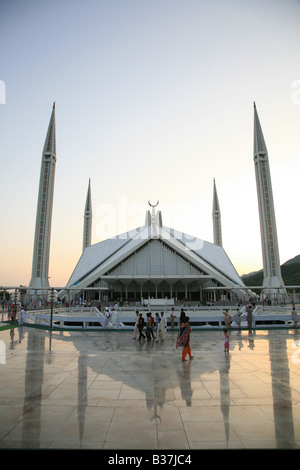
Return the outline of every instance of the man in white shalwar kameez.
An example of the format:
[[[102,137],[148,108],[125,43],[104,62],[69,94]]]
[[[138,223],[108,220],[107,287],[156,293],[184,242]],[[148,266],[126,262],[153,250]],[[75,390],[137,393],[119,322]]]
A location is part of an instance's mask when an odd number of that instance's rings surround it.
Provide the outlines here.
[[[134,328],[134,335],[133,339],[137,339],[137,336],[139,332],[138,326],[139,320],[139,311],[136,311],[136,318]]]
[[[157,329],[157,336],[156,343],[158,343],[160,339],[162,343],[165,339],[165,329],[163,324],[162,321],[161,317],[158,318]]]
[[[164,313],[165,312],[161,312],[161,322],[162,326],[163,342],[165,339],[165,334],[167,326],[166,316],[165,318]]]
[[[103,326],[104,328],[108,328],[109,324],[109,319],[111,315],[111,313],[109,309],[107,308],[105,308],[104,313],[104,321]]]
[[[19,320],[18,318],[19,325],[23,325],[23,323],[26,319],[26,312],[24,308],[22,307],[19,313]]]

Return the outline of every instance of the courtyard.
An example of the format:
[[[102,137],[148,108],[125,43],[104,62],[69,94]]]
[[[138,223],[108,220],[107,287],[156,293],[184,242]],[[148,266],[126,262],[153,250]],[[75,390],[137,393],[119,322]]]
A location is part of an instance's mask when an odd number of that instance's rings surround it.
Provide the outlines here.
[[[175,348],[177,331],[167,331],[165,343],[147,342],[134,340],[132,331],[54,331],[24,326],[0,331],[1,348],[0,379],[0,449],[183,449],[296,449],[300,447],[300,341],[298,329],[234,330],[230,332],[230,354],[224,353],[223,331],[219,330],[193,330],[191,337],[191,345],[194,361],[181,362],[181,350]]]

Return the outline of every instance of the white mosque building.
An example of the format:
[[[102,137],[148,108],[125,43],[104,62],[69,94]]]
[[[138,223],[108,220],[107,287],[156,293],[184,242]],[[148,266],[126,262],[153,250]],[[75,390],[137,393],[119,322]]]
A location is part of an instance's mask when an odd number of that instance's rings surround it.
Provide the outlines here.
[[[145,224],[135,229],[92,245],[86,246],[66,286],[64,294],[69,290],[69,297],[79,292],[88,292],[91,299],[91,288],[94,288],[92,298],[148,302],[154,299],[162,299],[171,301],[175,299],[189,301],[199,301],[237,298],[244,298],[246,293],[245,286],[227,255],[222,246],[202,240],[163,225],[161,212],[152,208],[152,212],[146,210]]]
[[[153,205],[149,202],[152,211],[147,210],[144,225],[95,244],[91,244],[92,222],[92,210],[91,185],[89,180],[84,216],[83,243],[82,254],[69,280],[58,296],[70,299],[80,295],[86,298],[100,300],[123,300],[147,302],[151,299],[173,302],[175,300],[193,302],[224,300],[248,299],[248,291],[222,246],[221,215],[215,181],[213,185],[213,222],[214,244],[163,225],[161,211],[156,211],[157,204]],[[276,224],[268,155],[256,108],[254,104],[254,159],[260,220],[264,275],[264,287],[266,294],[285,291],[280,269]],[[54,105],[43,151],[36,224],[31,281],[27,291],[36,294],[49,287],[48,273],[51,225],[56,157],[55,132],[55,107]]]

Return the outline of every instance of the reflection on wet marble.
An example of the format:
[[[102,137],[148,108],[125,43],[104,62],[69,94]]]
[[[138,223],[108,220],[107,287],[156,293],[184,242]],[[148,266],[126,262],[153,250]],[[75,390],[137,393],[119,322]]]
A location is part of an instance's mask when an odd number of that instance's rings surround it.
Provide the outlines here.
[[[219,331],[193,331],[191,341],[194,361],[181,362],[181,351],[175,348],[176,332],[167,332],[165,344],[139,342],[132,339],[132,332],[54,332],[25,327],[0,331],[0,339],[5,346],[5,357],[0,364],[0,448],[60,448],[129,449],[300,448],[300,341],[295,330],[273,330],[257,331],[251,335],[246,331],[231,331],[230,354],[223,352],[223,333]]]

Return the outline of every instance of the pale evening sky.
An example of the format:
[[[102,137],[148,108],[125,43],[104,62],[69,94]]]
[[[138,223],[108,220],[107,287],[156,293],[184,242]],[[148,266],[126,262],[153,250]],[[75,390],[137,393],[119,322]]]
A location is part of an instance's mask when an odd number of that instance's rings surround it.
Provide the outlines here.
[[[281,263],[299,254],[300,91],[300,0],[124,0],[0,0],[0,118],[1,196],[2,206],[0,238],[1,255],[0,285],[28,285],[30,280],[41,157],[53,102],[56,102],[57,157],[50,257],[50,285],[65,285],[78,261],[82,247],[83,215],[89,177],[92,186],[93,222],[92,244],[143,224],[149,200],[159,200],[164,224],[207,241],[213,241],[212,220],[213,177],[216,181],[221,211],[224,248],[240,275],[262,268],[262,259],[253,154],[253,102],[255,100],[269,154]]]

